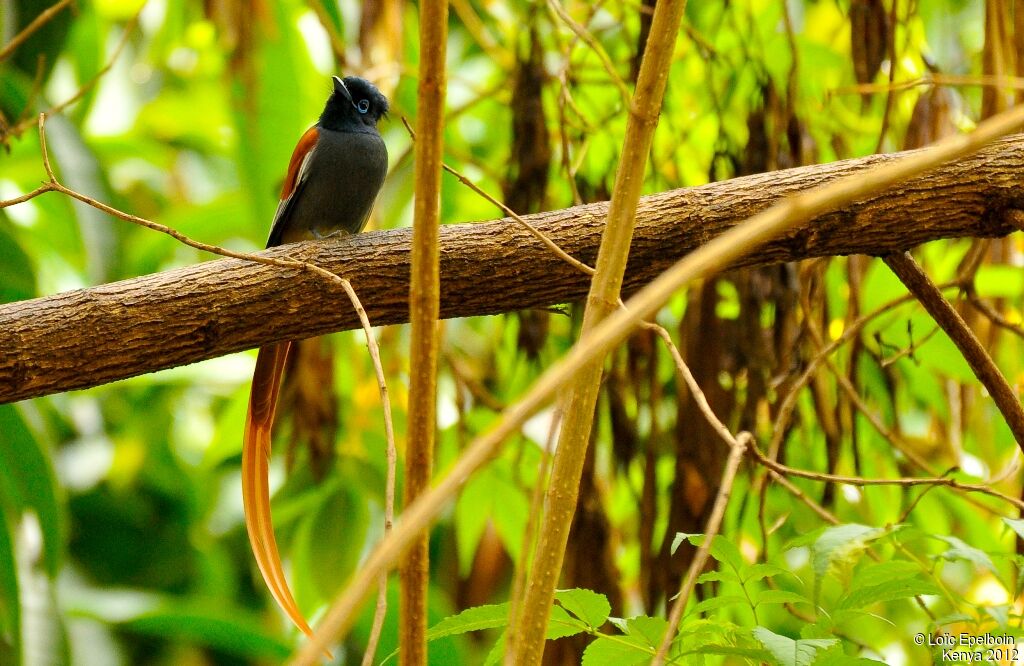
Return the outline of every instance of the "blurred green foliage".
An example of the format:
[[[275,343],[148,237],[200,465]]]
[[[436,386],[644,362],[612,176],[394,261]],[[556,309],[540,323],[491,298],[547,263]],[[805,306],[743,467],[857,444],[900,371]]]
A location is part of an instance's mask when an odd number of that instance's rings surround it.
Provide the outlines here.
[[[299,641],[267,596],[250,556],[242,519],[239,467],[241,432],[254,356],[248,353],[0,408],[0,664],[223,664],[280,662]],[[30,192],[44,177],[34,116],[75,96],[78,100],[46,122],[50,158],[64,184],[124,210],[162,222],[198,240],[244,251],[262,248],[291,148],[319,113],[333,73],[363,73],[384,82],[394,109],[383,129],[392,167],[372,225],[383,230],[408,225],[411,218],[411,142],[399,119],[415,115],[416,5],[398,3],[401,33],[376,38],[393,59],[376,62],[361,48],[360,3],[329,0],[187,1],[80,0],[0,64],[0,200]],[[1001,522],[1008,505],[943,489],[844,488],[828,501],[819,482],[793,482],[836,514],[853,543],[879,542],[880,561],[815,559],[828,530],[819,515],[776,485],[759,495],[759,476],[752,469],[738,479],[716,558],[733,573],[706,576],[701,604],[684,624],[683,661],[778,661],[788,649],[828,664],[854,655],[927,664],[932,652],[912,645],[913,632],[961,624],[975,631],[1007,631],[1020,617],[1015,531]],[[650,193],[759,170],[871,154],[879,142],[887,94],[855,91],[848,1],[746,0],[689,3],[644,186]],[[597,57],[542,4],[498,0],[454,6],[450,29],[446,160],[496,196],[508,188],[512,172],[512,63],[535,25],[544,54],[543,109],[553,154],[542,204],[552,210],[608,193],[626,121],[624,101]],[[667,353],[650,356],[660,396],[630,386],[623,403],[642,447],[618,458],[623,439],[604,403],[599,410],[590,508],[606,520],[618,591],[561,593],[551,636],[589,635],[589,663],[619,663],[664,628],[664,602],[645,608],[645,552],[671,540],[669,498],[677,481],[673,443],[680,391]],[[299,605],[315,618],[383,532],[384,436],[376,381],[359,332],[333,335],[340,429],[328,474],[316,481],[299,449],[287,474],[280,455],[272,463],[275,523]],[[862,336],[861,353],[836,359],[880,418],[941,470],[958,465],[967,481],[997,476],[1018,454],[1010,433],[953,346],[925,315],[911,305],[874,321]],[[551,413],[534,420],[491,467],[472,480],[432,535],[431,625],[448,617],[431,643],[432,664],[481,663],[490,656],[504,618],[483,604],[507,602],[511,561],[518,557]],[[210,260],[191,248],[50,193],[0,212],[0,302],[10,302]],[[534,360],[518,345],[527,320],[511,315],[446,322],[438,465],[442,468],[574,340],[575,318],[552,315]],[[874,82],[915,80],[930,71],[977,77],[985,44],[984,2],[977,0],[899,2],[894,40],[900,56],[875,73]],[[837,258],[819,274],[829,334],[836,336],[851,312],[868,312],[906,293],[884,266],[874,261],[851,292],[849,261]],[[627,81],[641,23],[638,3],[563,3],[590,30]],[[913,473],[860,412],[842,412],[843,441],[836,469],[875,478]],[[977,271],[977,292],[1019,323],[1022,288],[1019,240],[1010,239]],[[786,440],[786,464],[819,471],[828,468],[819,411],[806,391]],[[403,433],[407,328],[379,332],[399,436]],[[444,222],[463,222],[498,217],[495,207],[446,176],[441,195]],[[899,150],[925,85],[894,92],[882,149]],[[951,240],[924,248],[919,254],[936,283],[953,279],[971,243]],[[47,0],[0,0],[0,42],[5,43],[48,4]],[[954,86],[950,123],[967,130],[983,112],[981,85]],[[994,356],[1012,384],[1022,378],[1020,339],[986,332]],[[727,278],[715,289],[718,320],[740,322],[748,307],[738,280]],[[337,655],[343,663],[358,663],[370,630],[369,606]],[[392,588],[378,662],[397,649],[397,596]],[[691,336],[683,321],[692,293],[682,294],[661,313],[662,324]],[[640,533],[641,487],[654,482],[653,535]],[[740,395],[751,376],[736,367],[712,380]],[[322,9],[350,61],[343,68],[314,9]],[[755,319],[771,329],[783,307],[766,303]],[[763,414],[753,429],[764,440],[773,434]],[[902,349],[913,350],[890,366],[876,362]],[[782,388],[772,388],[762,408],[773,410]],[[485,626],[494,630],[485,641],[467,634]],[[1017,494],[1016,474],[999,487]],[[899,580],[899,595],[877,586]],[[924,594],[927,613],[908,598]]]

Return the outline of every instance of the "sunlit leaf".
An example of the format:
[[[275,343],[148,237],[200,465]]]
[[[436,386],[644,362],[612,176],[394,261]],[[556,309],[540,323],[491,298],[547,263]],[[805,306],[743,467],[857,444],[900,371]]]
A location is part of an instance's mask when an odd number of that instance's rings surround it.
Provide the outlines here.
[[[807,639],[795,640],[775,633],[763,627],[757,627],[753,630],[753,634],[772,655],[781,666],[810,666],[817,657],[818,653],[838,643],[838,639]]]
[[[555,599],[568,611],[591,627],[597,628],[604,624],[612,610],[606,596],[589,590],[576,588],[556,591]]]
[[[505,626],[508,621],[509,604],[486,605],[469,608],[454,616],[446,618],[429,629],[427,633],[427,639],[432,640],[446,636],[487,629],[491,629]]]
[[[973,547],[956,537],[947,535],[934,535],[934,538],[945,542],[949,545],[948,549],[939,555],[940,558],[951,561],[956,560],[961,560],[969,562],[978,567],[984,568],[994,573],[998,574],[994,564],[988,554],[981,550]]]
[[[610,664],[625,666],[630,666],[649,663],[653,655],[653,651],[640,639],[629,636],[610,638],[600,637],[588,645],[584,652],[582,662],[583,666],[604,666]]]

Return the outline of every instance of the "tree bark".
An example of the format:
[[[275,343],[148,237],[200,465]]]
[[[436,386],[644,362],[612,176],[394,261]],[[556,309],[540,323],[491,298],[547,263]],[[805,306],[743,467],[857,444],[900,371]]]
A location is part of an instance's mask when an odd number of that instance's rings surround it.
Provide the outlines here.
[[[298,339],[361,326],[344,293],[307,271],[286,269],[233,259],[221,259],[160,273],[0,306],[0,403],[101,384],[284,340]],[[771,264],[815,257],[855,254],[886,255],[942,238],[1004,236],[1015,229],[1006,212],[1024,209],[1024,138],[1020,135],[997,142],[966,159],[940,168],[802,226],[743,259],[736,267]],[[441,318],[476,316],[577,301],[586,295],[590,278],[562,261],[515,221],[504,219],[481,223],[446,225],[441,230]],[[627,293],[640,287],[685,254],[789,194],[818,186],[896,158],[897,153],[755,175],[642,197],[623,290]],[[408,322],[410,229],[397,229],[265,250],[267,256],[289,256],[310,261],[351,280],[375,326]],[[607,212],[606,202],[531,215],[525,218],[574,257],[593,264]]]

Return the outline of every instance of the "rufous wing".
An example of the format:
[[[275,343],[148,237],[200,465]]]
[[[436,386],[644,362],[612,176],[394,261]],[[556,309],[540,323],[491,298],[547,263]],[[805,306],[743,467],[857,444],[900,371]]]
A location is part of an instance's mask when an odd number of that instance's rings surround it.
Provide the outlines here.
[[[293,204],[297,197],[308,174],[308,168],[314,151],[319,139],[319,130],[317,126],[313,126],[303,134],[293,152],[283,184],[279,203],[267,242],[267,247],[273,247],[281,244],[283,235],[287,227]]]

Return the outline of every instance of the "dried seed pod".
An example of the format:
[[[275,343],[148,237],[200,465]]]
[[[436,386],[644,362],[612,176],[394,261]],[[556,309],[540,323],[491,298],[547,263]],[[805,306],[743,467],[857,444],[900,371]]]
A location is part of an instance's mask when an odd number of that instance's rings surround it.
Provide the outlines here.
[[[876,76],[886,56],[890,26],[882,0],[851,0],[850,10],[851,34],[851,50],[856,80],[862,84],[870,83]]]

